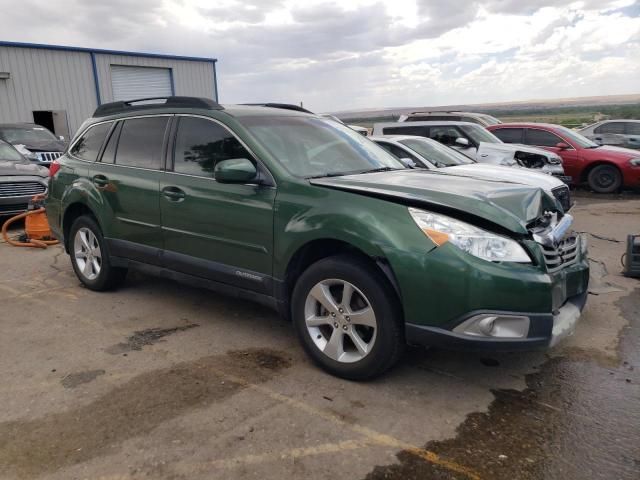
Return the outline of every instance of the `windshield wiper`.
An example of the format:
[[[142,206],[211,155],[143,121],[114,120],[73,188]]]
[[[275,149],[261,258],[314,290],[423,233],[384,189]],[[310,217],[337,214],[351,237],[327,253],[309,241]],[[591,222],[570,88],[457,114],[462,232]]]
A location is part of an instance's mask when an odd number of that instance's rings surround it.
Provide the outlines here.
[[[404,170],[400,168],[386,167],[382,167],[373,169],[369,170],[365,170],[357,173],[359,174],[372,173],[389,171],[398,170]]]
[[[343,176],[349,174],[349,172],[329,172],[331,173],[326,173],[310,176],[305,177],[303,178],[310,179],[314,179],[330,177],[334,177]]]

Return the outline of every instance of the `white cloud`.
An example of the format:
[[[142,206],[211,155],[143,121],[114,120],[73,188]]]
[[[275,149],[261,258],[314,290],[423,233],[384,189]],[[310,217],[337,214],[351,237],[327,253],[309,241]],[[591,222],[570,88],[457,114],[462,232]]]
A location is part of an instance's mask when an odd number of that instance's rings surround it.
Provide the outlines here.
[[[389,106],[430,105],[588,95],[637,93],[640,70],[637,54],[640,44],[640,2],[636,0],[586,0],[569,2],[560,0],[245,0],[220,0],[214,3],[206,0],[142,0],[132,3],[125,0],[105,0],[99,3],[69,0],[25,1],[3,10],[0,23],[4,38],[8,40],[218,57],[220,91],[224,102],[275,101],[304,102],[306,106],[319,111]]]

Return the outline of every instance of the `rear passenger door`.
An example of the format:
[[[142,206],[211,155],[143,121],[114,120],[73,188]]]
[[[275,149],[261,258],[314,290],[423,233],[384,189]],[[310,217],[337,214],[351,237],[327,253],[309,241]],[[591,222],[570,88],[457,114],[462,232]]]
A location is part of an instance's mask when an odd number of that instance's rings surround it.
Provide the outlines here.
[[[156,115],[121,120],[114,127],[101,155],[100,161],[93,164],[90,171],[90,176],[100,195],[103,206],[102,219],[104,233],[112,255],[130,258],[148,263],[159,264],[163,242],[160,222],[159,189],[164,159],[166,131],[171,117],[167,115]]]
[[[162,179],[160,200],[163,236],[165,244],[164,265],[174,270],[251,290],[271,294],[272,255],[273,247],[273,207],[276,193],[275,185],[241,184],[220,184],[214,178],[214,166],[223,159],[248,158],[261,168],[258,161],[229,129],[220,123],[206,117],[182,115],[176,117],[170,149],[173,159]]]

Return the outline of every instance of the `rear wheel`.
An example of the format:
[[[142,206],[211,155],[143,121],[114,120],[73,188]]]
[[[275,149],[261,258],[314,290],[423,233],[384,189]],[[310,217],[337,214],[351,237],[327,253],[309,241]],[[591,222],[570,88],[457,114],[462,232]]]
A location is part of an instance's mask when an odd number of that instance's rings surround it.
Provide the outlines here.
[[[292,316],[297,333],[306,351],[315,362],[330,373],[347,379],[362,380],[380,375],[395,363],[403,350],[404,342],[397,299],[393,290],[386,279],[373,267],[366,262],[350,256],[342,255],[322,260],[314,264],[305,271],[297,282],[292,299]]]
[[[72,225],[70,231],[69,249],[73,268],[79,280],[89,289],[99,291],[111,289],[122,283],[126,277],[127,269],[112,267],[100,228],[92,217],[84,215],[77,218]]]
[[[615,166],[609,165],[598,165],[589,172],[588,179],[589,187],[597,193],[612,193],[620,189],[622,182],[622,176],[619,170]]]

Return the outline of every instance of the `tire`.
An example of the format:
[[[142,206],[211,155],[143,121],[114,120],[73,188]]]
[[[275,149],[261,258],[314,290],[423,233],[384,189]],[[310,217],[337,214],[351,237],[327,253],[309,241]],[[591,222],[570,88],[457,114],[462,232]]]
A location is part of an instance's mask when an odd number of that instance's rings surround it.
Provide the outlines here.
[[[72,266],[77,277],[87,288],[96,291],[105,291],[116,287],[124,281],[127,273],[127,268],[117,268],[112,266],[103,236],[99,227],[96,222],[91,216],[83,215],[74,220],[70,230],[69,248]]]
[[[621,173],[617,167],[610,165],[599,165],[591,170],[588,175],[588,183],[590,188],[597,193],[612,193],[618,191],[622,184],[622,177]]]
[[[364,260],[348,255],[340,255],[321,260],[310,266],[298,279],[292,295],[292,320],[297,334],[306,352],[316,364],[333,375],[352,380],[365,380],[381,375],[398,361],[405,346],[399,302],[393,288],[382,274]],[[343,298],[344,291],[351,292],[350,302]]]

